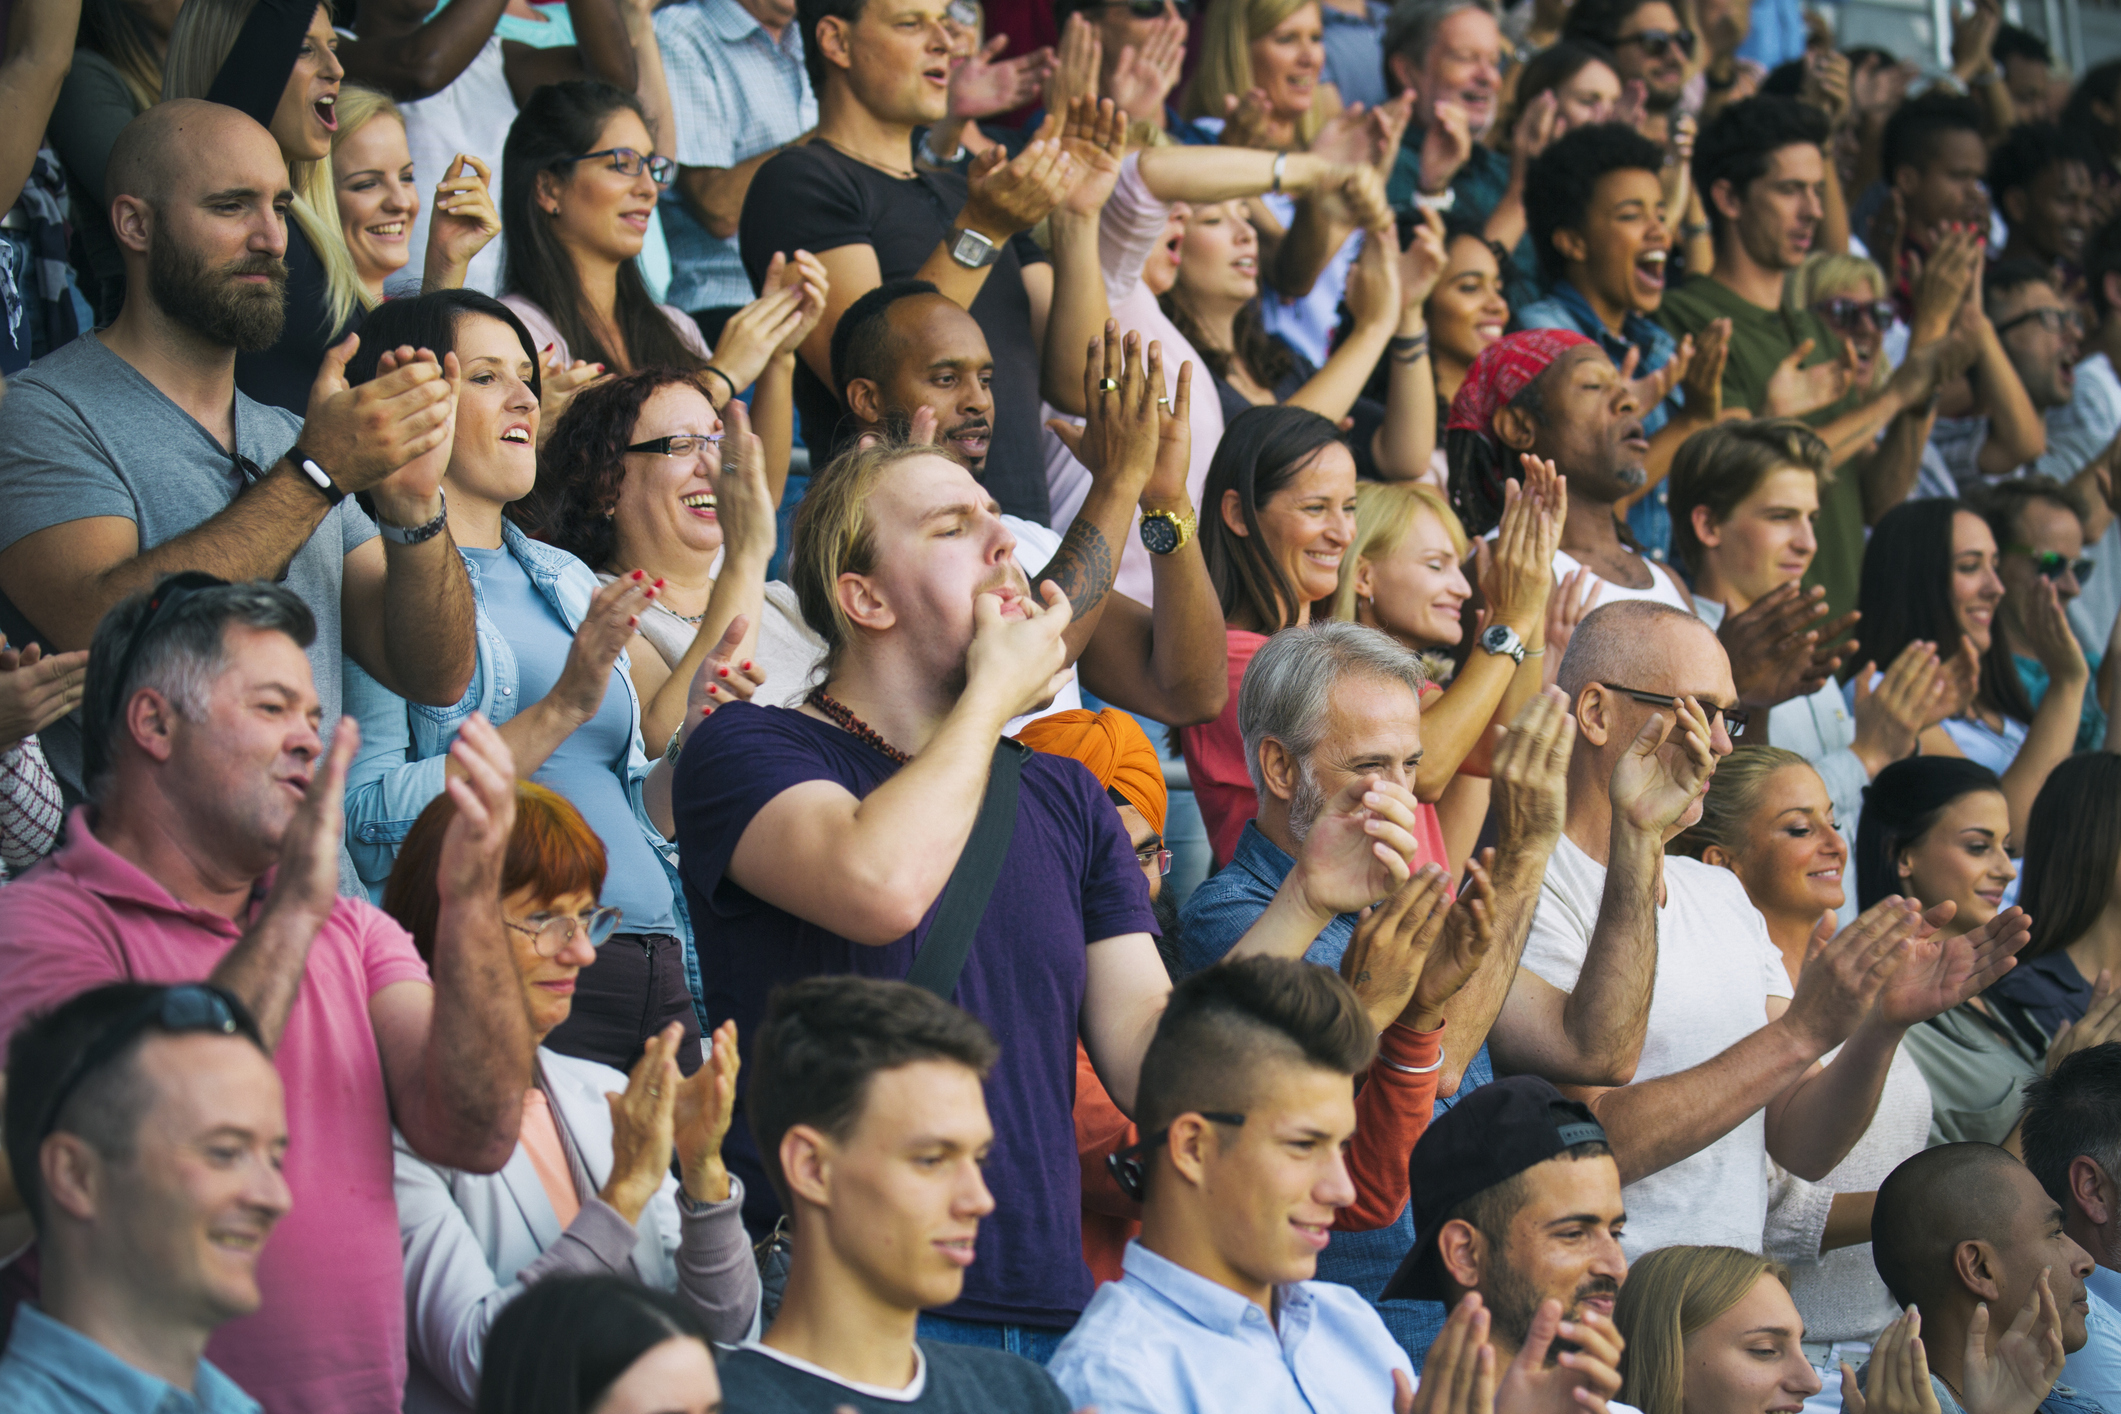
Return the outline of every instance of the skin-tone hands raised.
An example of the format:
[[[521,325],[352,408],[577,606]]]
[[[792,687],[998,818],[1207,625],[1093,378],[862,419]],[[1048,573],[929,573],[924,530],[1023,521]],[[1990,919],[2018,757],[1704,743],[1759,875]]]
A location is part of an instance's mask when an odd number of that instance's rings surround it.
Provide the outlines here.
[[[1925,1349],[1920,1338],[1921,1316],[1913,1305],[1886,1327],[1869,1355],[1868,1390],[1858,1389],[1855,1371],[1846,1361],[1841,1363],[1844,1414],[1942,1414],[1931,1382]]]
[[[2045,1063],[2046,1073],[2051,1075],[2070,1054],[2121,1038],[2121,988],[2111,970],[2102,969],[2095,980],[2091,999],[2083,1016],[2063,1023],[2051,1038]]]
[[[1412,858],[1419,852],[1417,815],[1418,803],[1407,789],[1374,776],[1352,779],[1321,809],[1298,850],[1297,870],[1302,873],[1301,889],[1312,910],[1328,915],[1357,912],[1391,893],[1413,876]]]
[[[540,351],[541,375],[540,415],[537,433],[538,446],[542,449],[577,394],[606,377],[605,365],[578,359],[563,361],[557,351],[557,343],[549,343]]]
[[[2020,907],[2003,908],[1988,922],[1958,937],[1946,938],[1939,932],[1957,910],[1949,901],[1926,912],[1912,929],[1912,944],[1878,996],[1874,1014],[1880,1025],[1902,1030],[1942,1013],[1980,993],[2014,966],[2014,957],[2030,939],[2030,920]]]
[[[1603,591],[1603,581],[1587,566],[1580,566],[1562,578],[1549,599],[1544,637],[1546,650],[1544,674],[1550,685],[1575,628],[1588,613],[1597,606]]]
[[[1858,622],[1855,610],[1822,627],[1820,623],[1829,612],[1823,587],[1805,590],[1793,582],[1776,587],[1739,613],[1726,616],[1716,633],[1730,660],[1740,705],[1759,710],[1815,692],[1839,670],[1844,655],[1859,646],[1853,641],[1836,647],[1836,641]]]
[[[1678,381],[1684,392],[1685,406],[1688,415],[1712,424],[1721,418],[1723,377],[1727,366],[1732,322],[1726,317],[1713,321],[1688,341],[1692,346]]]
[[[2031,601],[2021,613],[2027,645],[2053,679],[2082,679],[2088,676],[2088,664],[2082,648],[2069,624],[2066,608],[2053,583],[2042,576],[2031,583]]]
[[[1647,118],[1647,85],[1643,80],[1636,79],[1625,82],[1621,97],[1613,108],[1610,120],[1640,131]]]
[[[1805,55],[1799,100],[1825,114],[1832,130],[1840,130],[1851,117],[1851,67],[1847,56],[1829,48],[1813,50]]]
[[[1945,691],[1942,681],[1943,666],[1932,643],[1919,640],[1909,643],[1873,687],[1876,665],[1866,661],[1853,677],[1855,737],[1850,747],[1871,775],[1914,752],[1920,734],[1938,709]]]
[[[47,656],[37,643],[18,650],[0,634],[0,753],[8,750],[78,707],[84,695],[88,649]]]
[[[675,1145],[674,1113],[682,1078],[675,1058],[684,1030],[674,1021],[647,1042],[642,1055],[631,1070],[625,1092],[605,1092],[612,1120],[612,1162],[610,1175],[598,1196],[631,1224],[635,1224],[668,1175]],[[698,1074],[708,1074],[705,1065]]]
[[[1145,486],[1159,460],[1159,450],[1166,436],[1156,401],[1163,387],[1160,341],[1151,341],[1147,358],[1143,356],[1140,333],[1129,330],[1122,340],[1115,320],[1107,319],[1103,335],[1089,342],[1083,376],[1086,417],[1080,427],[1065,419],[1050,419],[1047,424],[1095,479],[1110,474],[1132,479]],[[1100,390],[1103,381],[1119,385],[1110,391]]]
[[[1361,999],[1376,1031],[1400,1019],[1414,994],[1430,952],[1444,928],[1452,903],[1439,866],[1427,863],[1382,901],[1362,910],[1340,965],[1341,974]]]
[[[2005,18],[1998,0],[1975,0],[1971,13],[1960,15],[1955,8],[1953,13],[1951,50],[1953,61],[1953,73],[1964,83],[1993,65],[1992,47]]]
[[[1614,768],[1609,789],[1617,821],[1661,840],[1705,791],[1715,766],[1710,719],[1698,700],[1685,696],[1675,708],[1656,712],[1646,721]],[[1669,761],[1659,751],[1674,736],[1679,749]]]
[[[1396,238],[1388,227],[1381,228],[1369,227],[1362,249],[1349,271],[1345,299],[1357,328],[1372,328],[1381,324],[1396,328],[1405,310],[1400,277],[1400,261]]]
[[[1524,704],[1502,735],[1492,754],[1490,769],[1491,796],[1499,844],[1512,855],[1544,855],[1562,834],[1566,811],[1566,778],[1577,730],[1564,692],[1549,685]]]
[[[1049,113],[1033,141],[1012,160],[1000,143],[975,158],[967,174],[969,193],[959,219],[963,226],[997,241],[1030,229],[1056,209],[1072,187],[1077,175],[1074,163],[1058,139],[1058,115]]]
[[[1083,12],[1079,11],[1069,16],[1060,36],[1055,67],[1046,85],[1046,103],[1051,111],[1067,111],[1077,99],[1087,97],[1094,101],[1098,97],[1102,55],[1102,37]]]
[[[678,1082],[673,1113],[673,1136],[683,1190],[696,1204],[726,1201],[731,1193],[728,1174],[721,1157],[722,1144],[732,1123],[735,1088],[740,1064],[735,1021],[725,1021],[710,1038],[705,1062],[691,1077]]]
[[[1980,658],[1970,638],[1962,635],[1955,653],[1942,661],[1940,671],[1940,695],[1933,708],[1932,715],[1925,720],[1925,729],[1947,720],[1964,715],[1971,707],[1979,687]]]
[[[1149,36],[1139,49],[1124,45],[1115,63],[1107,94],[1134,120],[1160,122],[1169,97],[1182,78],[1187,25],[1183,20],[1167,16],[1152,23]]]
[[[1399,277],[1403,313],[1408,318],[1419,320],[1423,306],[1435,287],[1448,263],[1444,228],[1441,216],[1433,211],[1417,208],[1417,219],[1409,232],[1409,237],[1399,259]]]
[[[954,119],[976,120],[1020,108],[1036,101],[1057,61],[1052,48],[1043,48],[1007,61],[998,58],[1010,41],[1005,33],[992,36],[978,53],[955,63],[949,81],[949,116]]]
[[[1269,148],[1268,134],[1272,125],[1271,104],[1264,90],[1256,87],[1241,95],[1226,95],[1224,101],[1224,127],[1218,138],[1219,145],[1254,148]]]
[[[1141,498],[1145,508],[1190,501],[1189,485],[1191,428],[1190,417],[1193,365],[1189,359],[1180,365],[1174,392],[1167,398],[1158,397],[1158,443],[1155,465]],[[1161,342],[1152,341],[1149,346],[1150,388],[1153,397],[1164,385]]]
[[[289,913],[302,919],[311,931],[322,927],[336,905],[338,895],[339,857],[344,830],[343,799],[346,774],[360,743],[360,730],[354,718],[342,716],[333,731],[329,749],[314,766],[302,803],[296,809],[282,837],[274,879],[260,915]]]
[[[1540,94],[1526,106],[1518,119],[1512,137],[1512,160],[1518,180],[1534,159],[1565,130],[1566,124],[1559,114],[1557,94],[1551,89]]]
[[[1470,156],[1472,145],[1469,116],[1462,104],[1450,101],[1438,101],[1434,108],[1435,119],[1425,132],[1421,155],[1421,188],[1425,195],[1440,196]]]
[[[611,684],[612,668],[638,628],[639,617],[659,595],[662,582],[636,569],[599,588],[571,641],[563,669],[547,698],[577,725],[588,722],[600,709]]]
[[[2051,1287],[2051,1269],[2043,1269],[2027,1302],[2000,1336],[1990,1337],[1993,1317],[1986,1302],[1978,1304],[1968,1324],[1963,1365],[1957,1390],[1967,1414],[2033,1414],[2050,1392],[2063,1367],[2065,1358],[2059,1309]]]
[[[717,342],[712,363],[726,375],[739,393],[753,383],[773,358],[791,353],[823,317],[830,281],[824,265],[807,251],[797,250],[792,260],[776,251],[760,288],[765,292],[732,315]]]
[[[1430,948],[1412,995],[1397,1020],[1418,1032],[1434,1031],[1445,1022],[1443,1009],[1472,979],[1492,951],[1496,938],[1494,926],[1495,898],[1492,876],[1495,865],[1495,849],[1489,848],[1478,859],[1467,861],[1467,880],[1444,923],[1441,939]]]
[[[1004,618],[1000,595],[985,592],[975,598],[973,639],[968,651],[966,693],[988,696],[1003,709],[1003,721],[1022,714],[1051,699],[1065,684],[1066,652],[1062,637],[1073,613],[1066,594],[1052,580],[1043,580],[1031,596],[1014,601],[1026,615],[1021,619]]]
[[[338,487],[349,494],[375,488],[415,459],[450,443],[455,406],[455,384],[431,351],[406,349],[394,367],[357,387],[348,386],[344,370],[359,346],[359,335],[351,335],[326,352],[311,390],[298,445],[330,473]]]
[[[680,729],[681,746],[702,721],[720,707],[731,701],[750,701],[767,679],[766,670],[751,659],[731,662],[749,626],[748,616],[740,614],[734,617],[721,639],[704,660],[689,689],[686,718]]]
[[[1525,478],[1505,481],[1503,510],[1494,542],[1479,542],[1488,547],[1481,566],[1480,585],[1487,622],[1511,625],[1524,638],[1546,613],[1554,585],[1552,565],[1567,514],[1566,484],[1551,461],[1520,453]]]
[[[425,523],[441,510],[438,500],[441,483],[454,450],[454,417],[462,383],[461,369],[454,351],[443,358],[441,366],[449,392],[443,439],[435,446],[409,461],[371,489],[381,518],[407,529]],[[425,356],[425,352],[404,347],[385,351],[378,361],[378,380]]]
[[[498,731],[482,714],[474,712],[464,723],[448,754],[453,767],[444,786],[458,808],[445,832],[437,874],[438,889],[445,908],[455,900],[499,897],[503,865],[516,812],[515,797],[516,768],[513,753]]]
[[[1405,130],[1411,118],[1415,94],[1410,89],[1387,103],[1368,109],[1358,102],[1338,111],[1324,123],[1308,149],[1314,155],[1341,165],[1371,167],[1388,176]]]
[[[1538,1307],[1518,1354],[1500,1374],[1495,1403],[1513,1414],[1603,1414],[1607,1401],[1618,1395],[1622,1380],[1618,1369],[1626,1342],[1608,1316],[1592,1314],[1577,1322],[1562,1319],[1562,1302],[1551,1297]],[[1577,1348],[1560,1352],[1549,1362],[1549,1353],[1557,1340],[1571,1343]]]
[[[1074,164],[1075,179],[1060,209],[1078,217],[1096,215],[1114,190],[1125,154],[1128,116],[1113,100],[1084,96],[1070,102],[1059,142]]]
[[[461,288],[469,262],[501,232],[501,223],[490,192],[491,173],[486,164],[473,155],[457,153],[443,180],[438,184],[431,210],[426,266],[433,287]]]
[[[1825,360],[1804,367],[1817,342],[1807,338],[1777,365],[1766,386],[1766,410],[1754,410],[1758,416],[1800,417],[1835,402],[1845,395],[1853,378],[1853,351],[1846,350],[1842,360]]]
[[[1985,253],[1985,239],[1970,224],[1960,223],[1947,224],[1926,260],[1917,260],[1912,282],[1913,311],[1912,342],[1926,343],[1944,337],[1975,286]]]
[[[1876,903],[1840,932],[1833,932],[1834,914],[1825,914],[1815,928],[1784,1019],[1813,1038],[1821,1054],[1847,1039],[1870,1013],[1894,973],[1904,962],[1921,921],[1918,904],[1896,895]]]
[[[1402,1371],[1394,1370],[1393,1414],[1494,1414],[1497,1374],[1495,1353],[1488,1339],[1490,1316],[1477,1293],[1468,1293],[1453,1309],[1427,1353],[1419,1387]]]

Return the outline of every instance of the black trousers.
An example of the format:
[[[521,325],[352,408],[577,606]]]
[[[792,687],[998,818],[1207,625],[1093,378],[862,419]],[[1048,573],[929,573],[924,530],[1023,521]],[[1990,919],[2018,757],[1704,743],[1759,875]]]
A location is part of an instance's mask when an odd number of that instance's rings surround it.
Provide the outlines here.
[[[685,980],[681,940],[667,933],[614,933],[597,950],[596,963],[580,971],[570,1018],[548,1036],[544,1044],[561,1054],[596,1061],[630,1074],[649,1039],[674,1020],[685,1028],[677,1056],[682,1073],[689,1076],[703,1064],[699,1024]]]

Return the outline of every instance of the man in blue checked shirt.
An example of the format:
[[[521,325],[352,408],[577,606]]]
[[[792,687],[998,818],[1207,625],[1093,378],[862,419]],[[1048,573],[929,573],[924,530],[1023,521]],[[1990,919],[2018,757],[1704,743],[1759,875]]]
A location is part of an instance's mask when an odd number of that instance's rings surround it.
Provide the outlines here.
[[[768,158],[815,128],[818,109],[804,70],[803,42],[793,0],[681,0],[658,11],[654,19],[676,119],[678,178],[662,199],[661,212],[674,270],[666,301],[700,315],[704,334],[713,343],[730,313],[755,297],[735,241],[739,217],[753,176]]]

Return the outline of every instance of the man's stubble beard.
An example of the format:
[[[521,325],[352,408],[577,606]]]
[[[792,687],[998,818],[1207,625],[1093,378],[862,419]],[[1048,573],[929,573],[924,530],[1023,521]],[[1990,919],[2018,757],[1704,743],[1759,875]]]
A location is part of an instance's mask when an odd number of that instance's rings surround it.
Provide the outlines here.
[[[282,258],[254,253],[215,270],[193,250],[164,238],[150,243],[148,267],[149,293],[165,316],[215,342],[243,352],[259,352],[277,345],[284,327],[287,268]],[[270,278],[264,287],[236,284],[236,276],[262,273]]]
[[[1327,802],[1309,762],[1306,758],[1298,762],[1297,779],[1288,809],[1288,828],[1292,841],[1300,846],[1305,840],[1321,814]]]

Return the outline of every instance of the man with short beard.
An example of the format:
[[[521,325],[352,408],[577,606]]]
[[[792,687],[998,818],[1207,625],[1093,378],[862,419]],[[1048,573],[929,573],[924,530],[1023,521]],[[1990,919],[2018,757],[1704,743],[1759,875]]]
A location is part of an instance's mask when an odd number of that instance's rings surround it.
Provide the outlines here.
[[[1474,1292],[1492,1317],[1489,1338],[1500,1364],[1515,1358],[1547,1302],[1556,1303],[1548,1316],[1574,1322],[1593,1316],[1609,1319],[1629,1265],[1620,1243],[1627,1216],[1617,1167],[1603,1129],[1587,1107],[1567,1099],[1539,1076],[1507,1076],[1475,1091],[1432,1123],[1414,1147],[1408,1164],[1417,1240],[1382,1294],[1384,1299],[1420,1299],[1454,1306]],[[1609,1411],[1630,1408],[1608,1400]]]
[[[326,723],[339,719],[342,650],[396,693],[443,707],[459,700],[474,668],[471,590],[443,519],[439,462],[422,454],[447,447],[454,407],[454,372],[407,348],[385,358],[396,370],[352,390],[342,376],[355,339],[332,351],[316,380],[306,420],[250,400],[235,389],[236,353],[273,346],[283,325],[288,170],[269,132],[239,111],[191,99],[160,104],[131,121],[114,145],[109,170],[112,227],[127,264],[127,301],[114,324],[57,350],[14,381],[0,412],[0,632],[56,650],[84,648],[108,609],[167,574],[196,569],[229,580],[279,580],[301,598],[318,620],[310,659]],[[49,728],[41,739],[71,802],[84,793],[78,717]],[[378,527],[346,497],[367,491],[383,527]]]

